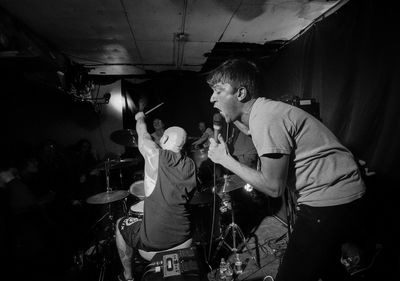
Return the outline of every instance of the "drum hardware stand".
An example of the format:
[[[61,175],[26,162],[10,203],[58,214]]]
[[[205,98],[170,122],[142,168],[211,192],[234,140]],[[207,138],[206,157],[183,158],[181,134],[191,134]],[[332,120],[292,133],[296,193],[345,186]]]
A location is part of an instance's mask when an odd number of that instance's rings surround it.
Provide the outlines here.
[[[217,254],[222,246],[223,245],[227,247],[235,256],[236,261],[241,262],[238,252],[237,246],[236,235],[240,237],[244,245],[249,253],[251,257],[256,263],[259,268],[261,267],[259,262],[256,258],[252,253],[247,243],[247,240],[239,226],[235,222],[234,211],[232,207],[232,203],[230,197],[226,191],[226,188],[228,184],[228,175],[224,175],[224,183],[222,191],[222,205],[220,209],[222,213],[223,213],[229,210],[231,211],[231,222],[225,230],[224,234],[218,238],[220,241],[216,249],[212,261],[216,258]],[[232,233],[232,246],[229,245],[225,240],[231,231]]]
[[[114,217],[112,213],[111,204],[113,202],[107,202],[107,211],[95,224],[95,225],[107,217],[108,217],[109,223],[108,227],[112,229],[106,228],[106,237],[103,251],[102,260],[98,281],[104,281],[107,265],[111,263],[110,259],[108,257],[110,248],[110,244],[114,236],[113,231],[115,227]],[[112,189],[110,186],[110,162],[109,157],[105,164],[106,180],[106,191],[111,193]],[[100,243],[99,244],[98,238],[96,242],[97,252],[99,255],[99,251],[98,247]]]

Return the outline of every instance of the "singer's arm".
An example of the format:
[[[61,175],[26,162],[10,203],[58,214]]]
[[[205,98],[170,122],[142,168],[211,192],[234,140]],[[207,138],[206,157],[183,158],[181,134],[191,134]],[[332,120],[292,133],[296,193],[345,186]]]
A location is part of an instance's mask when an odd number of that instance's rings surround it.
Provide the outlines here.
[[[277,197],[281,196],[286,185],[288,169],[289,157],[290,156],[281,154],[264,155],[260,157],[261,163],[261,170],[258,171],[247,166],[237,161],[227,152],[226,145],[222,137],[219,138],[220,144],[215,143],[214,139],[210,139],[210,145],[208,153],[209,158],[214,162],[220,164],[234,173],[258,190],[272,197]]]

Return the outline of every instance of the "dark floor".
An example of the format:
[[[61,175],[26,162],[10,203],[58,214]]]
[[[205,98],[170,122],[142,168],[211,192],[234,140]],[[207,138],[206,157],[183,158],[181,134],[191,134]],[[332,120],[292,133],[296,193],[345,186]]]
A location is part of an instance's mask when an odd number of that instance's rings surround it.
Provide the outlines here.
[[[14,247],[10,254],[6,251],[1,251],[4,262],[4,274],[8,274],[10,280],[38,280],[45,281],[49,280],[76,281],[117,281],[117,276],[121,271],[121,266],[115,244],[113,231],[115,219],[123,214],[124,208],[118,201],[110,210],[107,205],[88,205],[79,211],[67,217],[57,216],[51,219],[50,227],[46,228],[46,233],[34,241],[36,233],[31,231],[29,225],[35,225],[28,217],[21,219],[22,229],[17,232],[22,233],[26,230],[28,235],[19,237],[35,243],[26,243],[30,248]],[[249,240],[248,244],[249,252],[238,235],[236,237],[240,255],[245,267],[244,273],[236,280],[263,280],[265,276],[270,275],[274,277],[278,268],[282,252],[282,240],[278,239],[287,232],[284,217],[271,215],[265,212],[263,206],[265,198],[257,194],[242,194],[240,190],[231,193],[234,206],[234,218],[230,212],[219,212],[220,203],[217,198],[217,208],[213,219],[213,205],[209,195],[203,193],[191,207],[193,213],[194,227],[194,240],[198,250],[200,263],[206,265],[201,269],[205,271],[207,280],[216,280],[216,270],[222,257],[232,261],[232,232],[230,228],[233,219]],[[352,281],[387,280],[396,280],[399,273],[400,263],[398,251],[398,238],[393,231],[396,217],[395,213],[381,212],[376,212],[372,210],[370,219],[371,223],[371,232],[380,250],[370,267],[366,270],[352,277]],[[137,263],[134,279],[140,280],[145,269],[146,263]],[[269,209],[277,209],[276,202],[268,202]],[[261,266],[257,268],[253,255],[259,260]],[[127,200],[126,205],[130,206],[136,203]],[[256,238],[264,243],[255,243]],[[388,210],[395,205],[389,205]]]

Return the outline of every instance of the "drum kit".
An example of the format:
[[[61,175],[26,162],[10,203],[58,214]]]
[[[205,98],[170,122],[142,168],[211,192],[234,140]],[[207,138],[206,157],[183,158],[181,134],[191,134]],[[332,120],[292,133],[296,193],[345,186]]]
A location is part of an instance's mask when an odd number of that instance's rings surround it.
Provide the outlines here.
[[[123,158],[112,159],[108,158],[108,159],[96,165],[93,170],[101,171],[105,171],[106,181],[106,191],[101,193],[96,194],[86,199],[87,204],[109,204],[125,199],[130,195],[137,197],[141,201],[144,197],[144,186],[139,183],[136,184],[128,190],[115,190],[111,188],[110,183],[110,170],[118,170],[120,171],[125,168],[137,165],[140,159],[130,158]],[[130,129],[124,129],[122,130],[118,130],[111,133],[110,138],[114,142],[120,145],[131,147],[137,147],[137,134],[134,130]],[[122,176],[121,172],[120,174],[121,178]]]
[[[107,241],[113,244],[114,233],[116,221],[112,209],[113,204],[122,204],[123,214],[139,218],[143,218],[145,193],[143,180],[134,181],[130,186],[128,190],[123,190],[111,188],[110,181],[110,171],[135,166],[139,162],[135,159],[129,157],[124,159],[108,159],[96,165],[94,169],[105,172],[106,182],[106,191],[102,192],[89,197],[85,200],[88,204],[99,205],[103,205],[107,208],[107,212],[96,222],[92,228],[102,221],[108,218],[109,227],[106,228],[113,230],[107,236]],[[227,194],[237,189],[244,188],[246,184],[242,179],[235,175],[229,176],[225,176],[214,181],[213,185],[206,188],[198,189],[189,203],[190,207],[206,207],[210,209],[211,204],[216,203],[216,198],[219,198],[221,214],[228,210],[232,211],[232,221],[224,231],[221,230],[221,235],[217,238],[218,244],[215,255],[216,255],[220,247],[225,246],[236,254],[237,250],[237,241],[235,236],[231,247],[226,239],[231,232],[235,235],[239,235],[241,240],[245,243],[245,238],[242,232],[234,220],[233,212]],[[117,144],[129,147],[137,147],[137,135],[135,131],[130,129],[114,131],[110,136],[111,140]],[[192,153],[197,168],[208,159],[205,151],[197,151],[197,153]],[[104,272],[108,262],[105,258],[100,273],[100,279],[104,279]],[[134,199],[134,204],[128,209],[126,205],[130,194]],[[211,244],[210,246],[209,255],[211,252]]]
[[[101,281],[105,279],[107,265],[111,263],[110,254],[115,239],[114,235],[116,223],[116,207],[122,207],[123,215],[127,215],[141,217],[143,214],[144,186],[142,181],[132,184],[132,187],[128,190],[112,188],[110,182],[110,172],[119,170],[120,183],[122,188],[122,170],[129,167],[133,167],[138,164],[140,159],[130,158],[123,158],[111,159],[109,158],[93,167],[93,170],[105,172],[106,186],[105,191],[86,198],[86,203],[93,205],[100,205],[106,208],[106,213],[89,228],[92,230],[102,222],[106,220],[105,232],[106,236],[105,240],[101,241],[96,241],[96,245],[92,247],[97,249],[103,247],[104,254],[102,256],[101,267],[99,273],[99,280]],[[129,147],[137,147],[137,135],[134,130],[127,129],[111,132],[110,139],[115,143]],[[140,201],[130,207],[129,214],[126,206],[127,200],[130,195],[134,197],[136,202]]]

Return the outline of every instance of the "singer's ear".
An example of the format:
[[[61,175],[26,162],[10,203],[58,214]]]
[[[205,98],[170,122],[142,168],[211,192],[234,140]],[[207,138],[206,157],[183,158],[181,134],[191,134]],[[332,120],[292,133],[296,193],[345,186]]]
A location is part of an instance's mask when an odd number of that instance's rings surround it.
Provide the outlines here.
[[[243,102],[247,101],[250,97],[249,98],[249,94],[246,88],[244,87],[239,87],[237,91],[238,95],[237,93],[237,98],[239,102]]]

